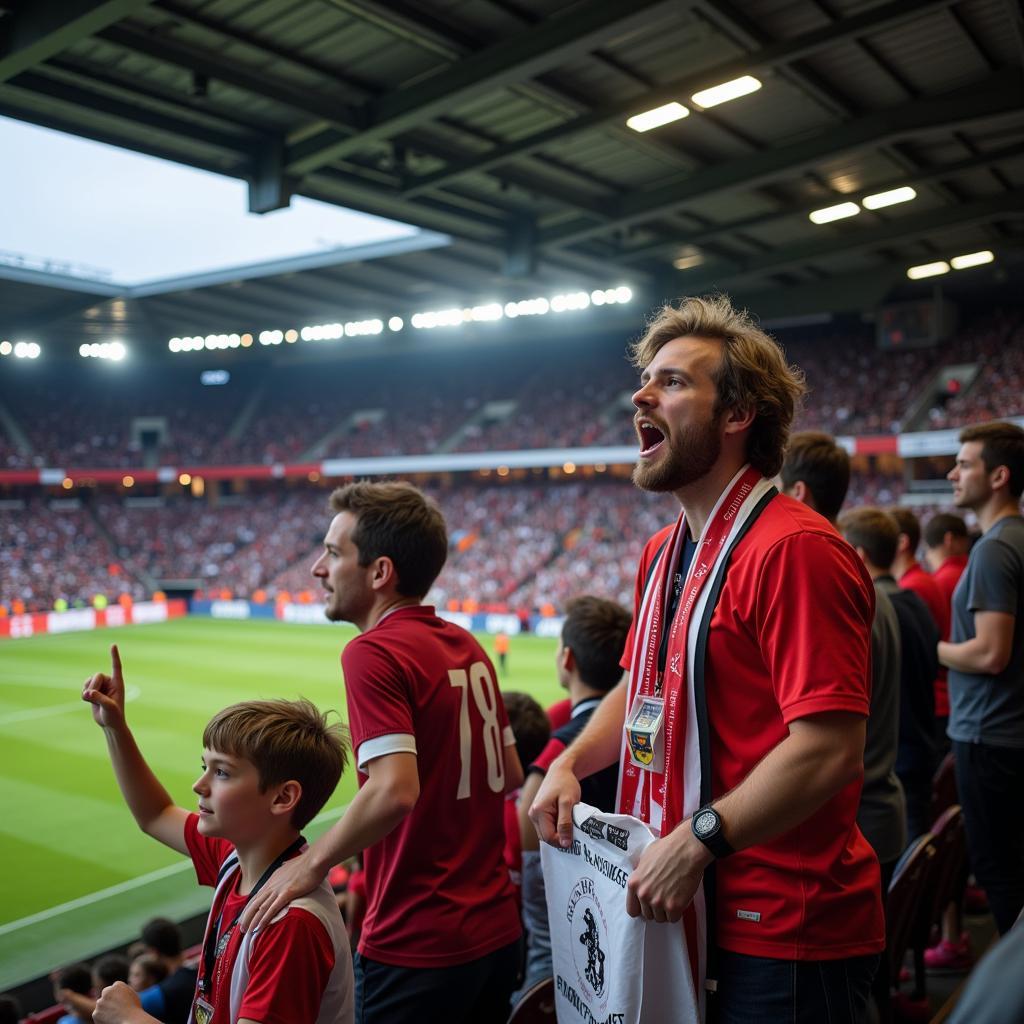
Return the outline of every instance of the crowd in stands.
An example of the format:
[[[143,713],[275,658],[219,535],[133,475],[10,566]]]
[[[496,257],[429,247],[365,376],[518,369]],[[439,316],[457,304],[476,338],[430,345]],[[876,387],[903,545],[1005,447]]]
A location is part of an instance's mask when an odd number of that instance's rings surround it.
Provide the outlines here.
[[[586,446],[596,444],[636,444],[627,405],[637,380],[620,339],[605,339],[588,349],[527,351],[466,349],[323,362],[241,366],[224,387],[202,387],[196,363],[145,373],[128,366],[91,366],[81,369],[42,368],[32,381],[10,376],[0,383],[0,403],[28,440],[32,453],[24,454],[0,422],[0,468],[47,467],[127,467],[143,465],[268,464],[309,459]],[[869,329],[782,339],[789,359],[805,370],[810,392],[797,425],[842,435],[883,434],[902,429],[932,371],[943,365],[978,362],[982,371],[963,391],[932,410],[917,428],[947,426],[1024,413],[1024,330],[1019,314],[995,311],[977,319],[954,338],[933,348],[880,352]],[[137,418],[163,419],[161,438],[147,449],[132,425]],[[488,402],[509,403],[501,414],[487,418]]]
[[[97,493],[85,504],[69,498],[49,504],[39,496],[13,508],[0,508],[0,607],[44,612],[63,600],[70,607],[90,605],[98,593],[115,602],[125,593],[136,601],[182,581],[207,595],[274,600],[284,594],[304,600],[319,600],[319,592],[309,573],[329,520],[326,488],[310,488],[225,497],[215,504],[183,498],[156,505]],[[627,480],[581,482],[464,484],[427,489],[443,508],[451,532],[451,552],[430,599],[441,608],[475,607],[527,613],[548,607],[559,611],[583,583],[593,592],[627,604],[631,599],[636,560],[644,539],[675,514],[672,503],[638,490]],[[903,482],[888,476],[855,476],[853,486],[858,501],[886,505],[898,500]]]

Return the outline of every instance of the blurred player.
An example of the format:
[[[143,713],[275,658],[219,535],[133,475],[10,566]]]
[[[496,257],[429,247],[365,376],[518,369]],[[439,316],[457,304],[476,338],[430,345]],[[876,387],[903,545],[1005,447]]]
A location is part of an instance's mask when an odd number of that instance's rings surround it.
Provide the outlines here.
[[[334,515],[313,571],[326,592],[326,616],[333,621],[351,621],[362,633],[346,645],[341,657],[360,788],[343,817],[303,855],[282,868],[253,902],[242,926],[260,926],[292,898],[320,883],[332,866],[364,850],[368,905],[356,958],[356,1017],[359,1024],[390,1024],[437,1019],[452,1023],[504,1020],[516,975],[521,928],[513,887],[503,859],[503,812],[505,793],[522,785],[522,771],[492,663],[471,634],[441,618],[421,603],[447,559],[447,532],[441,512],[412,485],[401,483],[356,483],[335,491],[330,500]]]

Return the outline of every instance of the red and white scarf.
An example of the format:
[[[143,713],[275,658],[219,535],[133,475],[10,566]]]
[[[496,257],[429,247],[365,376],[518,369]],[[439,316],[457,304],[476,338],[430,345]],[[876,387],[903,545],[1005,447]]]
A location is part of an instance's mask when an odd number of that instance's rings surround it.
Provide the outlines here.
[[[697,544],[668,634],[661,695],[665,702],[663,731],[664,773],[656,773],[634,766],[624,737],[621,754],[617,806],[619,813],[632,815],[646,822],[656,834],[666,835],[699,808],[701,796],[701,762],[694,681],[703,666],[695,667],[695,653],[701,622],[715,610],[707,606],[715,578],[725,570],[725,553],[766,494],[774,485],[749,465],[740,470],[724,490],[708,518]],[[654,695],[666,614],[687,531],[683,512],[655,563],[637,615],[626,703],[627,716],[637,694]],[[706,910],[702,885],[683,918],[695,984],[703,1013],[704,978],[706,966]]]

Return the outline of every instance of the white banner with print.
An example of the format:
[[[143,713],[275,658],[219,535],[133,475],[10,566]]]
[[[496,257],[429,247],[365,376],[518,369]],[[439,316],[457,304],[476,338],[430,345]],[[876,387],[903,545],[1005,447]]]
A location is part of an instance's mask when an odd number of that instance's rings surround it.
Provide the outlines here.
[[[607,814],[581,802],[575,806],[572,847],[563,850],[541,843],[541,858],[546,890],[554,973],[557,1018],[560,1024],[695,1024],[699,1019],[685,937],[681,924],[659,924],[626,914],[626,886],[631,873],[644,849],[656,839],[644,823],[632,816]]]

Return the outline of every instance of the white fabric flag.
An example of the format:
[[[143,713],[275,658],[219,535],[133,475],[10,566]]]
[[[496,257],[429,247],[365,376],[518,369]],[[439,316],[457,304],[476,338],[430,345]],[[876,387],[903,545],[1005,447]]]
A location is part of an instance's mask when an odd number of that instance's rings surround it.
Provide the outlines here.
[[[656,839],[646,825],[635,817],[605,813],[581,802],[574,809],[573,846],[564,850],[541,843],[541,858],[547,897],[554,974],[557,1020],[564,1024],[698,1024],[700,1019],[694,994],[691,968],[682,924],[659,924],[626,914],[626,884],[643,850]]]

